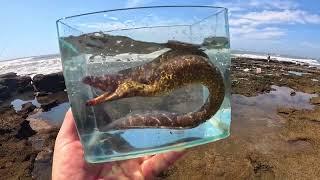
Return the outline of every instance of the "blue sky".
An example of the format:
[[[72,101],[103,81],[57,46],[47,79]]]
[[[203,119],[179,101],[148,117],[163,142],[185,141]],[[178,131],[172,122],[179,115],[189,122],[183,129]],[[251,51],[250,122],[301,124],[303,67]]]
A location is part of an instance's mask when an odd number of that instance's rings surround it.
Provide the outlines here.
[[[310,57],[320,58],[320,0],[241,0],[221,1],[205,0],[188,0],[187,5],[209,5],[221,6],[229,8],[229,17],[231,40],[231,48],[236,49],[285,54]],[[82,0],[57,0],[53,1],[45,0],[35,0],[24,3],[20,0],[13,0],[1,2],[1,6],[0,15],[2,23],[0,30],[0,60],[28,56],[57,53],[59,52],[55,22],[58,18],[78,14],[95,11],[127,7],[157,5],[186,5],[186,0],[165,1],[157,0],[92,0],[88,1]]]

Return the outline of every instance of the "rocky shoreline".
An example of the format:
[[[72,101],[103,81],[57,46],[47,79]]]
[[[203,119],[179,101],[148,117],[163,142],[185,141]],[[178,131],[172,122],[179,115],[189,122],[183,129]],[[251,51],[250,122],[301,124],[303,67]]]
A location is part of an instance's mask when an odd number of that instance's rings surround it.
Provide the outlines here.
[[[52,156],[55,138],[59,130],[59,126],[55,126],[44,121],[27,119],[29,116],[38,112],[43,112],[47,111],[61,103],[68,101],[66,92],[64,91],[65,87],[64,80],[62,73],[55,73],[47,75],[37,75],[32,78],[28,76],[19,76],[15,73],[7,73],[0,76],[0,157],[0,179],[47,179],[50,177]],[[15,99],[36,99],[40,106],[38,107],[31,102],[22,103],[20,110],[16,110],[11,104]]]
[[[320,142],[320,82],[319,76],[320,70],[316,68],[310,68],[305,65],[299,65],[292,63],[272,61],[268,62],[264,60],[244,58],[237,58],[232,60],[231,76],[232,84],[232,112],[231,135],[226,139],[194,148],[188,150],[187,155],[168,170],[162,174],[162,179],[185,179],[186,176],[190,179],[318,179],[320,176],[319,166],[320,154],[319,148]],[[282,92],[280,87],[284,87],[286,90]],[[277,90],[272,87],[277,87]]]
[[[232,126],[231,136],[224,140],[190,149],[186,156],[158,178],[163,179],[183,179],[187,177],[194,179],[210,179],[214,178],[223,179],[284,179],[307,178],[312,179],[320,176],[317,163],[320,159],[319,147],[320,143],[320,137],[317,133],[320,129],[320,102],[319,98],[320,88],[319,69],[293,63],[244,58],[233,58],[232,62],[231,73],[233,101]],[[47,111],[62,103],[68,102],[62,73],[57,73],[46,75],[37,75],[32,78],[25,76],[18,76],[14,73],[9,73],[0,76],[0,179],[50,179],[51,165],[54,143],[59,128],[44,121],[28,119],[32,114]],[[241,111],[251,108],[254,114],[262,109],[255,109],[255,104],[245,104],[233,99],[254,97],[275,91],[272,86],[286,87],[290,88],[289,96],[298,97],[300,92],[316,95],[309,99],[314,109],[297,109],[289,106],[277,107],[275,113],[276,119],[282,121],[271,125],[270,136],[276,138],[275,142],[281,143],[273,145],[279,149],[288,146],[295,150],[288,151],[275,149],[265,152],[253,147],[258,139],[261,135],[240,133],[245,127],[241,128]],[[17,111],[9,104],[18,97],[27,97],[31,99],[36,99],[40,105],[36,106],[30,102],[23,104],[21,110]],[[257,124],[247,124],[255,128]],[[259,118],[265,118],[262,114]],[[259,123],[265,122],[262,119]]]

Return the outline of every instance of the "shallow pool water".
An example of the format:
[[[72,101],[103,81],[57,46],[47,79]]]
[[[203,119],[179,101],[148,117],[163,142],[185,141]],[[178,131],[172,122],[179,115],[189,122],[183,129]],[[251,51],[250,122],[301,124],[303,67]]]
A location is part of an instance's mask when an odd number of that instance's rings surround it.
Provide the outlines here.
[[[293,74],[298,76],[302,76],[307,74],[311,74],[310,73],[306,73],[294,71],[288,71],[289,74]]]
[[[23,104],[30,102],[37,107],[40,107],[41,104],[38,102],[36,98],[28,100],[16,99],[11,102],[11,104],[15,110],[16,111],[20,111],[22,107]]]
[[[30,116],[34,119],[44,120],[47,121],[51,124],[59,125],[62,124],[64,117],[70,106],[68,102],[67,103],[63,103],[58,105],[58,106],[52,108],[48,111],[44,112],[39,112],[33,115]]]
[[[241,143],[233,145],[231,151],[241,151],[244,142],[249,149],[257,151],[261,153],[280,152],[278,151],[287,152],[306,150],[310,149],[310,144],[305,144],[308,142],[298,142],[292,141],[291,143],[285,140],[281,135],[281,131],[285,124],[286,120],[277,114],[277,109],[281,107],[287,108],[304,109],[312,109],[315,107],[309,103],[310,97],[315,97],[318,95],[299,92],[296,92],[296,96],[290,96],[290,93],[295,90],[286,87],[272,86],[274,90],[269,93],[260,95],[253,97],[247,97],[240,95],[232,95],[232,117],[233,123],[231,127],[231,135],[236,141],[241,139]]]

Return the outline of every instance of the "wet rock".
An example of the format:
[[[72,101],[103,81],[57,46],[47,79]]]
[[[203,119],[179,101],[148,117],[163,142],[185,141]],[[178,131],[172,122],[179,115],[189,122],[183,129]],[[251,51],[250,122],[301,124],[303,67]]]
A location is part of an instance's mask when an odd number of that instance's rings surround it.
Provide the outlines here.
[[[13,110],[13,106],[11,105],[0,105],[0,113],[3,113],[4,112]]]
[[[34,165],[32,173],[32,178],[35,179],[47,180],[51,179],[52,163],[53,151],[49,149],[45,149],[45,150],[39,152],[35,159]]]
[[[93,41],[89,39],[87,39],[86,46],[90,47],[95,48],[103,49],[104,48],[103,44],[104,46],[104,43],[100,41]]]
[[[209,38],[205,38],[202,45],[205,46],[207,46],[209,48],[223,48],[227,47],[229,42],[227,38],[221,37],[207,37]]]
[[[102,54],[107,55],[115,55],[121,53],[130,53],[147,54],[164,48],[162,44],[138,41],[136,41],[128,37],[122,36],[116,36],[100,33],[97,37],[97,33],[92,33],[90,34],[86,34],[75,37],[76,36],[70,36],[64,39],[67,42],[71,44],[78,50],[89,54],[98,55]],[[75,54],[68,52],[63,52],[71,56],[75,56]],[[111,48],[105,48],[109,46]]]
[[[254,175],[256,178],[267,179],[275,179],[275,175],[273,169],[274,167],[268,163],[268,162],[264,160],[260,160],[258,156],[253,154],[254,155],[250,154],[248,158],[253,168]]]
[[[280,107],[282,108],[279,108],[277,109],[278,113],[283,114],[290,114],[296,111],[296,109],[290,108]]]
[[[0,84],[0,99],[5,99],[9,97],[10,97],[10,91],[8,87],[6,86],[4,86]]]
[[[19,76],[17,79],[17,87],[16,91],[19,93],[23,93],[28,91],[32,91],[33,89],[31,83],[31,77],[27,76]]]
[[[56,100],[52,100],[46,103],[42,104],[41,103],[41,107],[44,111],[48,111],[52,108],[56,106],[58,106],[58,101]]]
[[[36,156],[35,152],[32,148],[30,143],[23,137],[29,137],[34,133],[26,121],[20,115],[16,113],[12,106],[3,106],[0,115],[0,170],[0,179],[31,179],[31,172],[33,168],[33,163]]]
[[[320,97],[314,97],[310,99],[310,103],[316,105],[320,105]]]
[[[306,152],[310,152],[314,149],[310,139],[304,138],[293,138],[295,139],[290,139],[287,141],[290,146],[292,147],[289,147],[298,151]]]
[[[46,149],[42,151],[38,153],[38,154],[35,159],[36,161],[41,162],[45,162],[50,161],[52,156],[53,152],[51,149]]]
[[[32,175],[33,179],[39,179],[43,180],[47,179],[51,179],[51,170],[52,164],[53,150],[55,142],[55,140],[59,130],[59,128],[54,128],[45,121],[40,121],[35,119],[30,121],[31,127],[39,126],[35,129],[37,129],[38,133],[28,139],[29,141],[32,145],[33,149],[39,152],[36,157],[34,161],[32,172]],[[45,130],[42,128],[46,128]]]
[[[0,115],[0,131],[3,132],[15,132],[18,128],[19,130],[20,125],[23,121],[24,119],[21,118],[15,111],[12,106],[3,106]]]
[[[33,94],[37,97],[41,97],[46,96],[52,93],[44,92],[36,92]]]
[[[0,78],[12,78],[17,77],[17,74],[13,72],[8,72],[10,73],[2,74],[1,73]]]
[[[48,95],[45,95],[45,93],[40,93],[44,96],[40,96],[36,97],[37,101],[41,104],[45,104],[49,103],[54,100],[57,100],[58,102],[58,104],[67,102],[69,101],[68,99],[67,92],[63,91],[58,91],[60,92],[52,93],[48,93]]]
[[[31,127],[30,128],[29,121],[25,120],[20,124],[20,127],[15,136],[16,138],[21,139],[25,139],[35,134],[36,134],[36,130],[35,132]]]
[[[46,75],[40,74],[37,75],[33,77],[32,81],[34,85],[36,91],[41,92],[55,92],[62,91],[66,88],[65,85],[64,78],[62,72],[58,72],[60,73],[54,73]]]
[[[31,82],[31,78],[28,76],[17,76],[17,74],[15,73],[9,73],[1,75],[0,76],[0,99],[4,99],[2,100],[9,98],[12,94],[16,92],[20,93],[32,90]]]
[[[45,133],[56,130],[57,129],[59,128],[55,126],[44,120],[42,120],[31,118],[26,119],[29,121],[30,125],[31,128],[39,133]]]
[[[28,138],[28,140],[32,146],[32,148],[36,151],[41,151],[44,147],[45,143],[45,139],[43,138],[36,137],[38,136],[36,135],[34,136],[32,136]]]
[[[294,92],[293,90],[290,94],[290,96],[295,96],[296,94],[295,90]]]
[[[17,91],[19,89],[21,91],[25,90],[31,87],[31,78],[28,76],[17,76],[16,73],[10,73],[0,76],[0,84],[4,86],[7,86],[10,90],[11,91]]]
[[[31,103],[33,102],[30,102],[23,104],[21,110],[18,112],[22,114],[27,114],[33,111],[36,107],[36,106]]]

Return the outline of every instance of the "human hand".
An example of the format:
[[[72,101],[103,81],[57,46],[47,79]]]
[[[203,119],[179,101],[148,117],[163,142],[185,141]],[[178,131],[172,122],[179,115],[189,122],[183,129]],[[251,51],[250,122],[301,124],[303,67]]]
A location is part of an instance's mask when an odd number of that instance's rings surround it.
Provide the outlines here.
[[[166,169],[182,156],[184,152],[172,152],[128,160],[107,163],[99,164],[88,164],[84,159],[84,151],[78,136],[72,113],[69,109],[66,115],[62,125],[55,142],[52,171],[52,179],[57,180],[74,179],[79,180],[86,179],[84,180],[105,179],[132,179],[136,180],[145,179],[152,179],[161,172]]]

